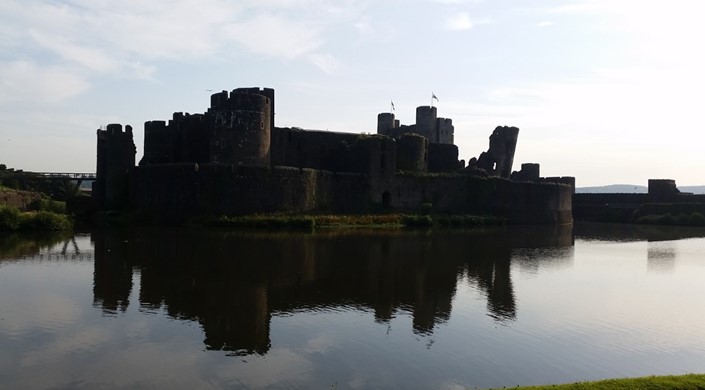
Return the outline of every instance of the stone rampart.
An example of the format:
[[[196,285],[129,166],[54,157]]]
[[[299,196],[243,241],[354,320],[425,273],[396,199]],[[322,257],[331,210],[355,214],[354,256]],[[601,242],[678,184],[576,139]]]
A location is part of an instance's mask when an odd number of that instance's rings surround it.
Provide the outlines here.
[[[343,174],[317,170],[286,167],[268,169],[253,167],[237,167],[215,164],[171,164],[136,168],[131,181],[131,206],[136,209],[147,210],[161,214],[178,216],[267,213],[362,213],[382,210],[415,211],[431,208],[432,212],[461,214],[465,213],[494,215],[505,218],[512,224],[555,224],[572,223],[571,202],[572,190],[568,185],[549,183],[520,183],[497,179],[486,179],[454,174],[442,175],[423,175],[399,174],[389,177],[347,173]]]
[[[141,210],[149,210],[161,214],[186,217],[201,214],[211,215],[265,213],[352,212],[365,212],[369,204],[364,195],[367,182],[365,175],[337,174],[326,171],[285,167],[268,169],[253,167],[238,167],[216,164],[168,164],[157,166],[148,166],[136,168],[131,180],[131,207]]]

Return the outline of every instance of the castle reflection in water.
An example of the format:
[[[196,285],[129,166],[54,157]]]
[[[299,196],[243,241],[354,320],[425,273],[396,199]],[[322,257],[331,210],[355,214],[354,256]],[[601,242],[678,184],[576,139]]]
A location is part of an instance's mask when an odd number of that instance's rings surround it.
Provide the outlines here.
[[[573,238],[571,227],[555,227],[515,230],[417,232],[372,231],[335,231],[312,234],[298,233],[278,234],[176,230],[100,231],[91,234],[95,247],[94,304],[108,315],[127,310],[133,287],[133,274],[139,274],[139,306],[146,310],[164,310],[174,318],[198,322],[204,331],[206,349],[232,351],[237,354],[266,354],[270,347],[270,323],[272,316],[301,311],[321,311],[344,306],[374,311],[375,320],[383,323],[389,321],[399,312],[412,314],[414,333],[431,334],[435,326],[449,319],[458,282],[465,279],[487,298],[487,315],[501,322],[514,320],[517,308],[510,272],[513,254],[518,247],[525,254],[514,258],[520,267],[537,267],[539,259],[531,256],[530,248],[563,247],[569,253],[560,260],[572,262]]]

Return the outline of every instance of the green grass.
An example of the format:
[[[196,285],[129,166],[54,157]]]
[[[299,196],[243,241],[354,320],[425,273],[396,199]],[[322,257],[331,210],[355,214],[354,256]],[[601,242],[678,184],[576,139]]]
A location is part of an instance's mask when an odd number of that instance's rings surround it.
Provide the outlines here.
[[[312,230],[315,226],[315,220],[308,216],[265,215],[252,215],[248,216],[222,216],[206,223],[207,226],[225,228],[246,228],[275,230]]]
[[[555,390],[622,390],[652,390],[681,389],[686,390],[705,389],[705,375],[701,374],[690,374],[679,376],[656,376],[636,378],[614,379],[592,382],[584,382],[569,384],[520,387],[509,387],[510,389],[525,390],[544,390],[548,389]]]
[[[269,215],[225,216],[201,221],[201,224],[212,227],[227,228],[259,229],[274,230],[313,230],[317,228],[338,228],[365,227],[384,228],[419,227],[428,228],[436,226],[443,227],[459,227],[497,225],[504,224],[504,220],[494,217],[470,215],[433,215],[399,214],[388,214],[338,215],[283,215],[273,214]]]

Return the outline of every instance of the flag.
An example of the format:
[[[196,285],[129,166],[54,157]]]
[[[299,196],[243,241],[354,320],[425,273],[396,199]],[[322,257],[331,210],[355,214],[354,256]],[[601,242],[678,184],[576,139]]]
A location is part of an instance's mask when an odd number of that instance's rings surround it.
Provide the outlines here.
[[[392,111],[395,111],[395,107],[393,101],[390,100],[391,104],[391,107]]]
[[[436,101],[440,101],[439,100],[436,95],[432,92],[432,100],[435,99]]]

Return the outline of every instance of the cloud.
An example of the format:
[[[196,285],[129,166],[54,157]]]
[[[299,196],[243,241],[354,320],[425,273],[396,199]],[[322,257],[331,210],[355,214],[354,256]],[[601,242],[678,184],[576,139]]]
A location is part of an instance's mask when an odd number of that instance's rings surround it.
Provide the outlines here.
[[[113,59],[101,50],[86,47],[72,43],[62,36],[53,34],[39,33],[31,29],[29,34],[36,44],[45,49],[56,54],[66,60],[77,64],[90,70],[101,72],[106,72],[115,70],[117,65]]]
[[[482,1],[483,0],[433,0],[433,2],[442,4],[447,5],[456,5],[470,3],[478,3]]]
[[[234,23],[222,29],[229,39],[240,44],[253,52],[271,57],[281,57],[289,59],[297,58],[309,53],[321,46],[322,42],[319,29],[309,24],[290,20],[274,15],[264,14],[240,23]]]
[[[107,75],[120,78],[155,79],[162,61],[199,61],[237,57],[250,53],[270,58],[296,59],[310,62],[328,74],[339,66],[338,60],[321,48],[326,43],[326,33],[343,25],[355,28],[368,4],[367,0],[352,0],[334,5],[322,0],[282,0],[262,1],[246,0],[235,2],[227,0],[176,0],[169,2],[150,2],[127,0],[116,3],[104,0],[67,0],[63,2],[48,2],[40,0],[28,0],[22,3],[0,2],[0,61],[15,63],[13,67],[4,66],[3,76],[19,76],[18,80],[3,81],[2,101],[7,101],[19,91],[6,89],[28,83],[26,67],[32,66],[41,71],[39,78],[45,81],[52,75],[57,79],[42,89],[49,90],[45,100],[58,100],[71,97],[86,90],[94,77]],[[39,83],[31,83],[29,90],[37,90]]]
[[[556,23],[549,21],[544,21],[537,23],[537,27],[542,27],[540,28],[547,27],[554,25]]]
[[[340,65],[339,61],[331,55],[327,54],[315,54],[315,53],[308,56],[310,62],[327,74],[333,74]]]
[[[474,27],[474,25],[468,13],[459,13],[448,18],[445,23],[445,28],[452,31],[457,31],[468,30]]]
[[[29,61],[14,61],[0,64],[0,103],[4,103],[16,101],[56,102],[70,98],[80,94],[89,89],[90,85],[87,79],[74,70],[63,66],[50,66],[39,65]]]

